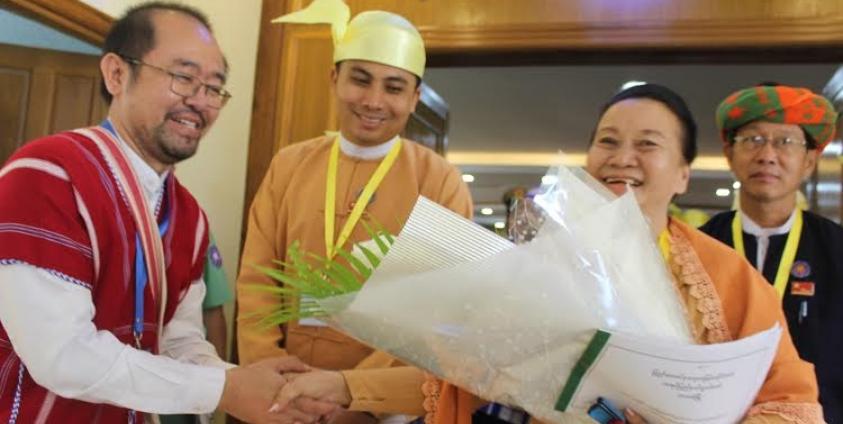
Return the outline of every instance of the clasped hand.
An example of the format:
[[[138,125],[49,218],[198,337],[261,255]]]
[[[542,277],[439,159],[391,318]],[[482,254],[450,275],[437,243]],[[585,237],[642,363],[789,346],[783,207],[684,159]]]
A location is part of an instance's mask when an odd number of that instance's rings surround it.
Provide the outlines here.
[[[241,420],[252,423],[293,424],[309,424],[329,421],[341,413],[351,400],[344,376],[339,372],[316,369],[308,366],[295,357],[287,356],[260,361],[250,365],[233,368],[226,372],[226,381],[219,407],[229,414]]]

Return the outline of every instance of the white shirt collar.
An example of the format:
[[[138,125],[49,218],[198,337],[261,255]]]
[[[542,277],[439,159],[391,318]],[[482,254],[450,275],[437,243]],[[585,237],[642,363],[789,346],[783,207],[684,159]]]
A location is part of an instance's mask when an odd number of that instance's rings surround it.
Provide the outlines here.
[[[770,228],[763,228],[744,213],[740,211],[741,221],[743,231],[755,236],[757,245],[756,252],[756,268],[763,273],[766,257],[769,247],[770,236],[785,234],[790,231],[795,220],[796,212],[795,208],[788,220],[782,226]]]
[[[340,150],[346,155],[355,158],[365,160],[370,160],[379,159],[386,156],[395,143],[397,143],[400,138],[398,135],[386,142],[373,146],[360,146],[348,140],[340,133]]]
[[[165,182],[171,170],[167,170],[160,175],[146,162],[126,143],[115,129],[114,132],[121,148],[127,156],[131,166],[135,172],[140,183],[143,188],[144,194],[149,205],[153,208],[153,212],[157,211],[161,201]],[[115,128],[112,122],[112,128]]]
[[[796,212],[795,208],[786,222],[782,225],[778,227],[768,228],[763,228],[744,213],[740,212],[742,228],[746,232],[757,237],[769,237],[769,236],[785,234],[789,232],[795,220]]]

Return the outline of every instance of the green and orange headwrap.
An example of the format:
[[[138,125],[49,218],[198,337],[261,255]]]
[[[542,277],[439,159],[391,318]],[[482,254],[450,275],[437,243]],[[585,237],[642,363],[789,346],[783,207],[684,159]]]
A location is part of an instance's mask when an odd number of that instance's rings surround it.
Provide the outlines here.
[[[748,123],[761,120],[770,122],[799,125],[816,144],[816,148],[821,152],[834,137],[836,126],[837,114],[832,105],[827,99],[814,93],[810,89],[784,86],[758,86],[740,90],[730,95],[717,106],[716,121],[723,143],[730,143],[735,131]]]

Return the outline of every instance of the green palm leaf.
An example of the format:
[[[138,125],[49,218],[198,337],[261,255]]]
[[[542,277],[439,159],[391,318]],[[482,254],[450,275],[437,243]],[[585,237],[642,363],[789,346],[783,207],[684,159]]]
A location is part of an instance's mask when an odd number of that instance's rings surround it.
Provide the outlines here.
[[[317,300],[357,292],[380,264],[382,256],[386,255],[394,242],[394,238],[381,226],[376,224],[372,226],[362,223],[366,231],[377,246],[380,255],[360,244],[356,245],[366,260],[364,260],[342,249],[338,249],[336,258],[327,258],[303,250],[297,240],[288,247],[287,261],[273,260],[274,267],[254,266],[257,270],[280,284],[276,286],[261,284],[252,284],[247,288],[277,296],[280,300],[275,306],[247,315],[247,317],[257,317],[260,327],[270,327],[305,318],[320,318],[329,315]]]

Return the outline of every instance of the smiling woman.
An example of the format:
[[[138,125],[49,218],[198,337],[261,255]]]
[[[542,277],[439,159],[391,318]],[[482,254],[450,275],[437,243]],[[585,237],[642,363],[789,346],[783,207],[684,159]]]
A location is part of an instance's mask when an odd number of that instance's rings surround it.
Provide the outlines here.
[[[659,234],[666,227],[668,206],[674,197],[687,191],[690,174],[690,165],[696,155],[696,124],[684,100],[676,93],[665,87],[654,84],[643,84],[626,89],[613,96],[604,107],[594,132],[586,161],[586,170],[616,194],[621,194],[631,187],[643,210],[650,220],[655,234]]]
[[[744,338],[777,325],[787,327],[781,306],[774,290],[759,273],[729,247],[678,221],[668,218],[668,205],[672,197],[687,190],[690,164],[696,153],[696,125],[682,98],[668,88],[652,84],[645,84],[624,90],[612,97],[602,111],[586,158],[586,170],[611,190],[619,194],[631,188],[647,218],[673,280],[676,294],[685,308],[688,326],[697,344],[713,344]],[[817,401],[818,389],[811,365],[800,359],[789,335],[784,333],[767,378],[742,423],[823,423],[822,410]],[[446,383],[434,395],[437,406],[432,413],[439,424],[468,422],[476,404],[466,393]],[[642,417],[627,409],[626,420],[633,424],[644,423]]]

